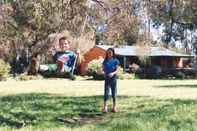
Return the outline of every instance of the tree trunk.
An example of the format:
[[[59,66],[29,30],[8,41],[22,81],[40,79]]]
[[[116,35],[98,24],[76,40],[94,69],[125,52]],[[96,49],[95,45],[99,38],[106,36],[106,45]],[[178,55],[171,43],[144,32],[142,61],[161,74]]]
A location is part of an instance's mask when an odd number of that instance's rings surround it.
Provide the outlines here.
[[[167,47],[168,47],[170,42],[172,38],[173,33],[174,19],[173,13],[174,9],[173,11],[175,5],[173,4],[175,4],[175,0],[171,0],[170,7],[169,15],[170,17],[170,24],[171,22],[170,27],[169,38],[167,40]]]

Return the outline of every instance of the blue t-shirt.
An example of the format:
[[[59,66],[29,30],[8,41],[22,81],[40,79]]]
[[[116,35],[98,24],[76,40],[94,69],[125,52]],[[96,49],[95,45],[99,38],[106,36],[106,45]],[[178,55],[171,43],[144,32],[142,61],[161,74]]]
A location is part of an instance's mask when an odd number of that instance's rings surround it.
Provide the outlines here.
[[[105,75],[107,75],[117,70],[117,68],[120,63],[118,59],[114,58],[107,60],[103,62],[104,71]]]

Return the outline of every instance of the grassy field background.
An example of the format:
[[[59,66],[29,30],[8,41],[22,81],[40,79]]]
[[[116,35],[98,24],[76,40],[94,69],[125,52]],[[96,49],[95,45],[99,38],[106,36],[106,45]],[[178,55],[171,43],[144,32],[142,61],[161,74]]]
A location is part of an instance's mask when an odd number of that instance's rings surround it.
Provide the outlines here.
[[[104,82],[102,81],[96,81],[81,79],[76,80],[78,81],[72,81],[65,79],[47,79],[45,80],[39,80],[23,81],[19,81],[11,80],[4,82],[0,82],[0,96],[8,95],[12,95],[24,93],[43,93],[56,94],[66,96],[88,96],[103,95],[103,88]],[[167,99],[171,98],[190,99],[196,99],[197,97],[197,80],[119,80],[118,83],[118,93],[119,95],[128,96],[148,96],[158,98]]]
[[[197,130],[197,80],[140,80],[123,80],[118,82],[118,104],[119,112],[114,114],[110,112],[106,114],[101,113],[101,109],[103,101],[103,81],[79,80],[73,81],[62,79],[54,79],[50,80],[43,80],[21,81],[10,80],[6,82],[0,82],[0,130],[4,131],[8,130],[31,131],[36,130],[41,131],[45,130],[54,131],[114,131],[187,131],[193,131]]]

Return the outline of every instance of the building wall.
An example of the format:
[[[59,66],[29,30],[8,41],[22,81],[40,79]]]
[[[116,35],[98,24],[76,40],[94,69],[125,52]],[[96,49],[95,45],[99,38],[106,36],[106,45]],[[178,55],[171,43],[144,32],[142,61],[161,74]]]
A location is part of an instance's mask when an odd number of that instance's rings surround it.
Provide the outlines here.
[[[168,57],[162,56],[164,57],[154,57],[154,59],[152,59],[151,63],[154,64],[158,65],[164,68],[183,68],[183,62],[181,57]]]
[[[181,58],[177,58],[175,59],[176,67],[177,68],[183,68],[184,67],[183,63],[183,59]]]
[[[87,67],[89,62],[95,59],[99,59],[100,57],[105,58],[105,50],[101,48],[97,47],[94,47],[91,49],[86,53],[85,53],[84,57],[84,61],[81,63],[80,68],[80,74],[82,75],[86,75],[87,73]],[[182,57],[168,57],[162,56],[164,57],[155,57],[155,58],[151,60],[152,64],[160,65],[161,67],[166,68],[173,68],[171,67],[178,68],[183,68],[183,62],[181,58]],[[129,59],[130,64],[132,64],[131,60]],[[122,63],[121,60],[120,62]]]
[[[81,63],[80,68],[80,74],[82,75],[86,75],[87,71],[87,67],[89,62],[95,59],[99,59],[100,57],[105,58],[105,50],[102,49],[98,47],[93,47],[91,50],[86,53],[85,53],[84,57],[84,61]]]

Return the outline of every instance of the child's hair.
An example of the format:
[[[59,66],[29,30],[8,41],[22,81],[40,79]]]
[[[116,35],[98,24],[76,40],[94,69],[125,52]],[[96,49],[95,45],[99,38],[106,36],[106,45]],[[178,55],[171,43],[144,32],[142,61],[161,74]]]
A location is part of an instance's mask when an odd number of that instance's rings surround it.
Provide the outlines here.
[[[63,36],[64,37],[59,38],[59,41],[63,40],[67,40],[67,37]]]
[[[107,52],[110,51],[112,51],[113,55],[112,57],[114,58],[115,56],[115,52],[114,48],[108,48],[106,52],[106,56],[105,57],[104,62],[108,60],[108,56]]]
[[[70,44],[70,42],[66,36],[62,36],[64,37],[59,38],[59,44],[61,40],[67,40],[68,44]]]

